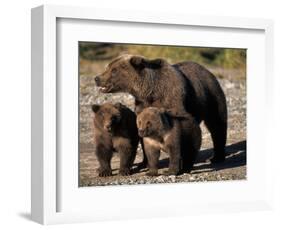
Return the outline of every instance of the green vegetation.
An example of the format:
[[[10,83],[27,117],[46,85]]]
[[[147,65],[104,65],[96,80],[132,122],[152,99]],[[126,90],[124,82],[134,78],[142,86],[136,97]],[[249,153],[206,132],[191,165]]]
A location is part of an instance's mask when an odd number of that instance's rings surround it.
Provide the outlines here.
[[[246,49],[215,48],[191,47],[168,46],[152,45],[136,45],[118,44],[102,43],[80,42],[79,51],[81,58],[88,60],[93,60],[97,61],[106,60],[110,60],[115,57],[123,53],[126,53],[142,55],[149,58],[164,58],[173,63],[187,60],[191,60],[211,67],[217,67],[229,69],[242,69],[246,68]]]

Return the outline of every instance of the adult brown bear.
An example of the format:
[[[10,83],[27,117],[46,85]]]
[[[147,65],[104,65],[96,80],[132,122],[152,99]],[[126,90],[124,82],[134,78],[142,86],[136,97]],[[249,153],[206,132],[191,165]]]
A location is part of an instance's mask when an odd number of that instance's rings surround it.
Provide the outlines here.
[[[142,109],[150,106],[159,107],[181,113],[186,111],[192,114],[198,122],[204,121],[211,134],[214,146],[214,156],[212,160],[213,163],[225,161],[225,148],[227,132],[227,109],[225,95],[214,75],[202,66],[196,63],[188,61],[174,64],[169,64],[165,59],[159,59],[149,60],[142,56],[124,55],[115,59],[108,65],[103,73],[95,77],[95,81],[97,86],[101,87],[101,92],[106,93],[125,92],[134,96],[136,101],[136,112],[139,113]]]

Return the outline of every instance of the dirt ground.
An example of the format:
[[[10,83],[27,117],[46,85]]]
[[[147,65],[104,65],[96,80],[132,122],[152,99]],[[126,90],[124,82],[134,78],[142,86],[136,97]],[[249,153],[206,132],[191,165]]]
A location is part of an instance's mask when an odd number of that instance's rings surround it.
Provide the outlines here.
[[[100,94],[95,86],[92,75],[80,75],[80,154],[79,169],[80,177],[79,186],[97,186],[112,185],[135,184],[165,183],[182,182],[210,181],[233,180],[239,180],[246,179],[246,85],[245,77],[235,77],[242,74],[232,70],[210,69],[214,74],[219,77],[218,79],[226,95],[228,108],[228,134],[226,150],[227,157],[225,162],[218,164],[211,164],[209,160],[213,153],[213,149],[211,138],[203,123],[201,125],[203,141],[199,155],[193,169],[190,174],[185,174],[177,176],[165,176],[160,174],[168,167],[168,157],[166,153],[161,153],[159,176],[155,177],[151,177],[145,176],[146,169],[139,172],[135,171],[131,176],[118,176],[119,160],[118,154],[114,154],[112,161],[113,176],[104,178],[98,177],[97,174],[98,162],[95,155],[92,140],[92,118],[91,105],[94,103],[113,102],[111,103],[122,102],[134,110],[134,100],[132,96],[125,94]],[[139,146],[135,164],[142,160],[142,151]]]

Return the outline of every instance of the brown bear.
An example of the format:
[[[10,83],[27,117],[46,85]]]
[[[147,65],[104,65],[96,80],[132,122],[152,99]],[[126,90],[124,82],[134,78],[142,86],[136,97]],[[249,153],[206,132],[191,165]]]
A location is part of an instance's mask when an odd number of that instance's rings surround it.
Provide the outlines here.
[[[168,175],[176,175],[180,173],[190,172],[192,168],[201,145],[201,130],[199,125],[191,115],[187,113],[183,115],[175,114],[171,114],[171,112],[160,108],[152,107],[147,107],[137,117],[137,123],[139,135],[143,137],[145,152],[147,156],[149,169],[147,175],[154,176],[158,175],[158,162],[161,150],[169,154],[169,169],[167,172]]]
[[[139,142],[139,138],[136,123],[136,117],[135,113],[125,106],[120,103],[114,104],[106,103],[102,105],[92,105],[92,110],[94,113],[93,125],[95,149],[95,153],[99,162],[100,166],[98,170],[99,176],[103,177],[112,175],[111,164],[110,164],[112,157],[114,151],[118,152],[120,157],[120,164],[119,175],[129,175],[131,167],[135,159],[137,148]]]
[[[225,148],[227,133],[227,109],[225,95],[219,83],[213,74],[201,65],[190,61],[178,63],[173,65],[162,59],[149,60],[141,56],[127,55],[123,55],[112,61],[101,75],[95,77],[96,86],[100,86],[103,93],[127,92],[135,97],[136,111],[138,114],[142,109],[150,106],[159,107],[166,109],[171,109],[180,113],[185,112],[189,112],[199,124],[203,120],[211,134],[214,146],[214,156],[211,162],[222,162],[225,158]]]

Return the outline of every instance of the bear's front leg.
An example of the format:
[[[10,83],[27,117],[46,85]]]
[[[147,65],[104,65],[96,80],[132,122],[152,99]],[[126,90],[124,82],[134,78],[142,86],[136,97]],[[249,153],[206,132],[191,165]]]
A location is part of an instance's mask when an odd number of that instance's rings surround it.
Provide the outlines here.
[[[144,139],[144,145],[145,153],[147,157],[148,163],[148,169],[149,169],[146,175],[151,176],[157,176],[158,174],[158,163],[160,155],[160,149],[155,147],[156,146],[150,145],[147,141],[146,142],[144,137]]]
[[[98,173],[99,177],[105,177],[112,176],[112,170],[109,168],[101,167],[98,169]]]
[[[169,156],[169,169],[165,171],[165,174],[168,175],[178,175],[180,170],[180,166],[181,156],[180,148],[179,144],[175,143],[173,144],[175,145],[168,146],[167,149]]]
[[[99,162],[100,166],[98,170],[98,175],[101,177],[105,177],[110,176],[112,175],[112,171],[110,163],[112,156],[113,153],[112,150],[108,149],[108,148],[101,144],[96,147],[96,151],[95,152]]]
[[[137,167],[139,171],[142,169],[147,167],[148,163],[147,157],[145,153],[144,143],[143,138],[140,138],[140,142],[142,149],[143,154],[143,158],[142,162],[138,163]]]
[[[118,151],[120,156],[120,164],[119,175],[124,176],[130,175],[131,162],[131,158],[132,152],[130,148],[125,148],[123,147]]]
[[[114,149],[119,153],[120,161],[119,175],[124,176],[130,175],[131,171],[131,168],[133,164],[133,162],[135,158],[136,153],[136,149],[134,149],[129,139],[120,137],[116,138],[114,138],[113,143]]]

